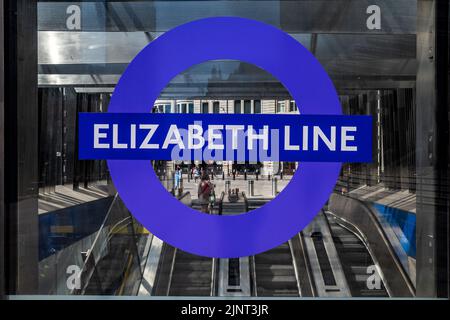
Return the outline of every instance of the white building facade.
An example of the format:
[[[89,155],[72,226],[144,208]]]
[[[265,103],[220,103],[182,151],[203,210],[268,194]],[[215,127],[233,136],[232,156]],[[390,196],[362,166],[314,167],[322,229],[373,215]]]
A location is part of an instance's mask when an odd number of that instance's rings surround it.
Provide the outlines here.
[[[217,114],[221,113],[232,114],[299,114],[299,110],[294,100],[267,100],[253,99],[231,100],[197,99],[195,100],[157,100],[154,105],[153,112],[162,113],[204,113]],[[226,175],[231,173],[233,169],[242,171],[242,168],[253,168],[258,167],[259,172],[262,176],[272,176],[282,172],[285,174],[293,174],[297,167],[297,163],[264,161],[259,166],[255,163],[249,162],[250,163],[235,162],[233,167],[233,161],[224,161],[216,164],[221,166]],[[195,161],[195,165],[199,165],[199,161]],[[169,167],[175,165],[168,163]]]

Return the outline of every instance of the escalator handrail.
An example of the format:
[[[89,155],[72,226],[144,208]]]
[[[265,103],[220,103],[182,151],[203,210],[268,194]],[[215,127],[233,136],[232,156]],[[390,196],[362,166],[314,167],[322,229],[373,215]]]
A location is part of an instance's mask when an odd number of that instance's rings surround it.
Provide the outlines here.
[[[219,259],[217,258],[212,258],[212,262],[211,281],[211,287],[210,296],[214,296],[216,295],[217,287],[217,283],[218,279],[217,275],[218,273],[218,269]]]
[[[389,298],[393,296],[392,292],[387,282],[386,282],[384,274],[379,264],[378,260],[374,254],[368,242],[367,238],[359,228],[355,225],[348,221],[344,218],[338,216],[332,212],[327,210],[326,213],[332,215],[337,220],[336,223],[341,227],[355,235],[363,244],[366,249],[371,257],[375,265],[377,270],[389,296]],[[351,230],[346,224],[351,226],[355,230]]]
[[[108,243],[116,234],[112,232],[119,232],[125,228],[131,225],[132,225],[131,217],[128,217],[120,221],[113,226],[111,228],[108,233],[107,238],[102,242],[104,243]]]
[[[173,275],[175,267],[176,255],[177,257],[178,249],[176,248],[174,248],[174,251],[173,256],[169,273],[168,285],[167,287],[166,296],[169,296],[170,294],[171,287],[172,285]]]
[[[253,287],[254,296],[257,297],[258,295],[257,283],[256,276],[256,267],[255,256],[251,256],[250,258],[249,256],[250,265],[250,269],[251,267],[250,273],[252,281],[251,284]]]
[[[190,191],[186,191],[180,196],[176,198],[179,200],[181,200],[187,196],[190,195]]]
[[[295,260],[295,257],[291,240],[292,240],[291,238],[289,241],[288,239],[288,244],[291,256],[292,264],[294,269],[294,273],[297,285],[298,291],[298,293],[300,297],[302,296],[301,285],[299,277],[299,272],[297,264]]]
[[[302,253],[303,251],[302,257],[304,260],[307,275],[310,288],[312,294],[312,298],[317,296],[317,291],[312,274],[313,274],[311,267],[310,259],[308,255],[305,243],[303,232],[301,232],[298,234],[300,246],[302,247]]]
[[[112,209],[116,202],[118,198],[118,194],[117,191],[109,207],[101,225],[90,248],[88,249],[87,254],[80,272],[80,278],[87,270],[87,265],[93,255],[93,250],[97,244],[100,238],[101,232],[104,228],[109,217],[111,213]],[[86,281],[86,282],[83,287],[84,288],[77,289],[73,289],[70,294],[83,294],[89,282],[90,281]],[[93,258],[94,260],[94,266],[95,264],[95,258]],[[88,278],[90,279],[91,274]]]
[[[350,198],[358,202],[366,208],[369,212],[372,220],[375,224],[378,230],[382,236],[389,249],[390,253],[394,258],[397,266],[400,270],[403,278],[404,278],[409,289],[412,294],[415,295],[415,289],[406,271],[403,266],[400,262],[398,257],[382,226],[379,220],[374,213],[372,208],[365,202],[352,196],[347,196]]]
[[[372,208],[365,202],[359,199],[346,194],[345,195],[339,194],[340,195],[351,199],[356,201],[364,207],[369,214],[371,220],[374,224],[377,230],[381,236],[389,251],[391,257],[393,258],[394,262],[401,274],[403,279],[405,282],[411,295],[415,297],[415,288],[405,270],[403,266],[400,262],[398,257],[383,228],[379,220],[375,215]],[[356,227],[353,223],[347,222],[353,226],[363,234],[360,229]]]

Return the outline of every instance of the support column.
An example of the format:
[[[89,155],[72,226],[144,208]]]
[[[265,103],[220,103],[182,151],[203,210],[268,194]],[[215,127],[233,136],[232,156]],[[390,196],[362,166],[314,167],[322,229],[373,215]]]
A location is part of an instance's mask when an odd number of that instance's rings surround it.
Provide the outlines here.
[[[4,180],[5,176],[4,165],[5,152],[4,147],[4,125],[5,121],[4,114],[4,92],[5,83],[4,72],[4,28],[5,24],[4,15],[4,5],[2,0],[0,3],[0,75],[0,301],[5,297],[5,282],[6,278],[5,269],[5,252],[4,248],[5,244],[5,208],[4,204],[5,196]]]
[[[417,297],[448,297],[448,265],[449,245],[448,241],[449,213],[448,191],[449,131],[448,114],[449,110],[448,91],[448,25],[449,5],[447,0],[419,0],[417,14],[417,58],[418,62],[416,100],[416,121],[417,213],[416,231],[417,245],[416,261],[417,265]]]
[[[5,66],[4,73],[4,97],[5,101],[4,118],[4,172],[5,222],[4,226],[6,235],[4,256],[6,261],[5,269],[6,290],[7,294],[35,294],[38,290],[38,116],[37,83],[37,2],[32,0],[3,0],[3,10],[4,40],[3,44]]]

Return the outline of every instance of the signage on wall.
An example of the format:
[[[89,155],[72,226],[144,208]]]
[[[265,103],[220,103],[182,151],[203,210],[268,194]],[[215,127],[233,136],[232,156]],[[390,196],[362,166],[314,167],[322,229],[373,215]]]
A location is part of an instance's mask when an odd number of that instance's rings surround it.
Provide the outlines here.
[[[232,17],[219,17],[198,20],[179,26],[165,33],[142,50],[129,65],[116,86],[107,113],[81,113],[79,119],[79,159],[107,159],[111,177],[120,196],[132,214],[151,232],[164,241],[183,250],[203,256],[227,258],[254,255],[284,243],[307,226],[323,206],[333,189],[339,174],[342,162],[371,162],[372,120],[370,116],[353,116],[343,115],[336,91],[328,75],[313,55],[297,41],[277,28],[254,20]],[[209,215],[195,211],[181,203],[164,189],[149,162],[149,160],[197,160],[302,161],[287,187],[272,201],[250,213],[234,216]],[[168,114],[150,113],[153,103],[171,79],[193,65],[216,59],[238,60],[253,64],[269,72],[285,86],[298,104],[301,115],[207,114]]]

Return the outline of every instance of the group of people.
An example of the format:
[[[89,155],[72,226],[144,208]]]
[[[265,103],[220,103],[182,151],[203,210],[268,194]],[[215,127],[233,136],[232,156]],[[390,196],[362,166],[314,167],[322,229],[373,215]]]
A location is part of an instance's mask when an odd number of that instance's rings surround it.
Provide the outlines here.
[[[197,183],[197,179],[201,179],[198,186],[198,200],[202,208],[202,212],[209,212],[211,206],[213,206],[215,202],[215,198],[214,185],[210,182],[210,178],[208,172],[202,168],[196,166],[192,167],[192,168],[190,173],[196,184]],[[181,166],[176,166],[174,178],[175,189],[177,190],[181,187],[182,171]]]
[[[208,180],[210,173],[213,177],[214,176],[214,172],[213,171],[209,172],[203,168],[201,168],[197,166],[193,166],[191,169],[190,174],[191,178],[195,180],[194,181],[196,184],[198,178],[199,180],[201,177],[203,181],[203,177],[208,176]],[[182,170],[180,166],[176,166],[174,177],[175,179],[175,189],[179,189],[182,177]]]
[[[198,181],[196,180],[206,176],[214,178],[215,176],[215,174],[213,170],[204,169],[203,167],[193,166],[191,169],[191,178],[193,178],[195,183]]]

